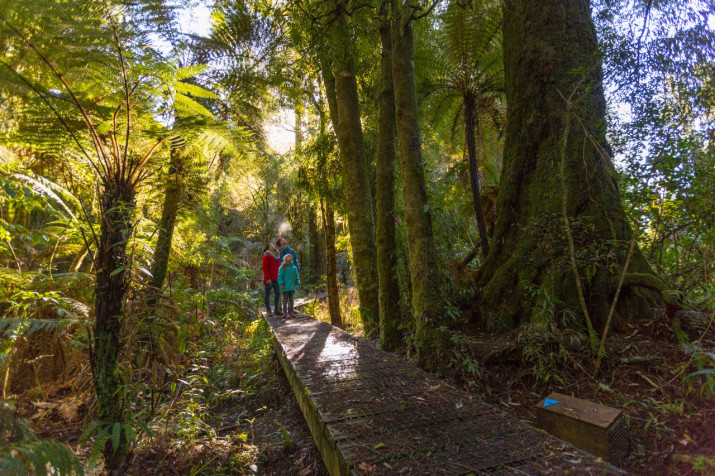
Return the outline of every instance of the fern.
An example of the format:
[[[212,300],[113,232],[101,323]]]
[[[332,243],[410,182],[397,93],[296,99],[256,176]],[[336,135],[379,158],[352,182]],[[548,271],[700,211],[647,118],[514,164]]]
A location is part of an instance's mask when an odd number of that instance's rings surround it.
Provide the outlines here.
[[[467,91],[481,100],[481,113],[489,117],[496,122],[502,122],[503,108],[500,104],[503,90],[503,72],[501,42],[501,15],[499,3],[491,0],[470,2],[470,6],[462,6],[460,2],[452,1],[438,18],[443,28],[436,30],[432,43],[424,44],[416,55],[425,74],[420,79],[420,89],[422,97],[430,100],[430,104],[435,111],[435,118],[445,113],[451,118],[453,130],[461,114],[461,95]]]
[[[186,82],[175,82],[174,85],[174,89],[179,93],[186,95],[190,95],[198,98],[213,99],[217,99],[218,97],[216,94],[202,87]]]
[[[62,443],[52,440],[43,440],[37,439],[30,429],[26,421],[18,416],[14,408],[5,402],[0,402],[0,474],[4,474],[22,476],[31,474],[40,475],[44,474],[75,475],[84,475],[83,466],[77,457]]]

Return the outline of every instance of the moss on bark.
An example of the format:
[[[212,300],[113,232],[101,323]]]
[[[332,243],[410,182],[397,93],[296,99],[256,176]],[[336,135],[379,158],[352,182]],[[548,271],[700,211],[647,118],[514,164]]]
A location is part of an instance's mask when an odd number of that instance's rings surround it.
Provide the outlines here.
[[[387,351],[397,349],[401,343],[400,321],[401,317],[399,302],[400,292],[397,274],[397,248],[395,218],[395,127],[395,103],[392,68],[392,44],[390,23],[387,17],[387,2],[384,1],[381,9],[380,34],[381,41],[380,92],[378,100],[378,147],[376,161],[376,198],[377,220],[376,236],[379,284],[380,320],[380,346]]]
[[[327,262],[326,279],[329,309],[331,324],[338,327],[342,327],[342,323],[339,299],[339,290],[337,278],[337,258],[335,241],[336,237],[334,217],[334,211],[330,204],[321,200],[321,205],[323,220],[323,225],[325,232],[325,237]]]
[[[582,314],[569,257],[568,232],[573,236],[576,262],[588,310],[597,330],[603,327],[616,286],[612,278],[621,272],[632,233],[621,203],[609,147],[604,138],[606,111],[597,41],[587,0],[545,1],[512,0],[505,2],[503,29],[506,97],[508,106],[506,138],[500,192],[497,202],[498,219],[491,243],[492,248],[480,272],[479,292],[472,314],[485,328],[493,330],[512,328],[530,319],[535,302],[533,289],[540,288],[561,306]],[[636,317],[635,308],[645,315],[647,300],[637,293],[626,292],[618,302],[630,307],[631,313],[618,315],[620,323]],[[628,271],[652,274],[642,253],[637,248]],[[566,197],[567,230],[563,216],[562,203],[563,193]]]
[[[367,162],[364,154],[361,115],[353,55],[353,42],[345,6],[339,2],[337,18],[326,35],[330,48],[332,64],[332,79],[334,83],[335,103],[337,110],[337,135],[343,169],[346,198],[346,207],[351,247],[363,322],[366,336],[374,335],[379,329],[379,308],[377,260],[375,241],[375,224],[373,202],[369,181]],[[331,114],[334,109],[331,104]],[[326,80],[326,92],[328,85]]]
[[[405,218],[409,255],[413,313],[416,321],[415,340],[419,363],[426,368],[434,369],[443,349],[441,343],[445,337],[445,331],[441,324],[444,319],[444,309],[440,289],[445,285],[440,278],[424,173],[414,69],[414,41],[411,23],[414,5],[410,2],[392,0],[392,16],[393,76],[396,110],[396,121],[405,208]]]
[[[158,236],[154,254],[154,260],[151,271],[152,273],[152,285],[160,290],[163,286],[166,276],[176,220],[181,200],[181,176],[183,169],[183,162],[182,151],[176,149],[171,151],[171,156],[170,173],[166,180],[164,201],[162,208],[162,212],[159,224]]]

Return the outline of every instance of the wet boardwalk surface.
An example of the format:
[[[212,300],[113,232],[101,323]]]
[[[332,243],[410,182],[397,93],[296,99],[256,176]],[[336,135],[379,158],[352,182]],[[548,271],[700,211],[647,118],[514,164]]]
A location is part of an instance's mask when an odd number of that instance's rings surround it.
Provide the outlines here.
[[[462,475],[475,474],[591,474],[619,474],[615,468],[544,433],[417,368],[402,358],[376,349],[372,343],[361,340],[335,327],[300,314],[296,319],[269,318],[275,337],[274,343],[282,365],[326,464],[331,474],[431,474]]]

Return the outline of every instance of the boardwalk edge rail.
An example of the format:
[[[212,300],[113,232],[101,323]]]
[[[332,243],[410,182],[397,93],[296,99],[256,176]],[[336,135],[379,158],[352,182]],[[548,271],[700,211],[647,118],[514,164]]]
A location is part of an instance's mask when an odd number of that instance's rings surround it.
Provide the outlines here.
[[[342,452],[332,437],[321,417],[319,412],[310,396],[306,387],[298,376],[274,331],[274,327],[266,315],[261,314],[270,329],[271,341],[277,358],[282,368],[315,441],[329,473],[334,476],[340,475],[345,476],[352,474],[350,466]]]

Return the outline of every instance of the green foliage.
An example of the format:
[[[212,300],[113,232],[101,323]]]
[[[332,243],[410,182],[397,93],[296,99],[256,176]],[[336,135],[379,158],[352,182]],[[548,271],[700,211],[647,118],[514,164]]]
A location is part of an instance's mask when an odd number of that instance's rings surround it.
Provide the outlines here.
[[[172,402],[159,409],[160,415],[154,427],[170,431],[183,441],[190,442],[203,435],[216,435],[210,420],[210,413],[214,408],[251,400],[257,393],[265,390],[266,385],[274,385],[264,380],[275,378],[268,369],[272,365],[270,357],[272,349],[267,326],[261,318],[253,320],[244,314],[230,311],[213,315],[216,320],[202,331],[202,340],[188,343],[187,351],[191,356],[191,363],[184,367],[177,368],[178,376],[169,389],[174,396]],[[175,406],[181,408],[177,414],[174,410]]]
[[[462,382],[471,390],[479,390],[480,386],[483,382],[484,371],[483,364],[476,360],[469,347],[471,340],[469,337],[459,332],[452,332],[450,336],[452,347],[452,354],[450,357],[450,366],[452,367],[457,378]]]
[[[86,443],[90,438],[94,438],[92,449],[89,460],[90,466],[105,448],[105,445],[110,442],[115,452],[118,450],[122,433],[128,441],[129,447],[135,447],[143,433],[150,437],[152,436],[152,432],[145,422],[147,415],[134,415],[129,417],[123,422],[110,422],[96,421],[91,423],[83,432],[79,440]]]
[[[642,2],[620,0],[612,2],[595,2],[594,16],[604,52],[607,88],[614,104],[620,104],[609,119],[609,140],[614,147],[621,174],[622,192],[630,215],[642,231],[639,244],[655,269],[670,280],[674,288],[684,293],[689,301],[705,308],[713,309],[713,269],[715,203],[712,199],[715,163],[712,133],[715,123],[712,113],[715,103],[713,84],[715,57],[715,34],[708,20],[713,6],[707,1],[677,2]],[[629,18],[642,18],[643,26],[635,29]]]
[[[52,440],[41,440],[36,438],[30,429],[28,423],[22,418],[18,416],[14,408],[4,401],[0,401],[0,471],[4,474],[21,476],[33,474],[38,475],[53,473],[65,476],[80,476],[84,474],[83,467],[78,458],[62,443]]]
[[[690,388],[700,382],[700,393],[711,396],[715,395],[715,353],[708,351],[709,346],[713,344],[712,340],[707,340],[701,339],[690,344],[689,351],[691,354],[691,359],[698,369],[684,376],[684,380]],[[712,326],[712,317],[711,322],[708,327]]]
[[[503,102],[503,68],[501,44],[501,9],[498,2],[487,0],[464,3],[453,0],[436,19],[432,30],[422,35],[416,57],[418,71],[420,75],[418,85],[429,120],[429,128],[443,138],[444,142],[456,144],[465,153],[464,134],[457,134],[457,126],[462,125],[459,130],[464,130],[464,103],[468,100],[474,101],[481,129],[486,137],[480,165],[488,182],[497,183],[501,162],[501,149],[500,138],[505,119],[505,110]]]

